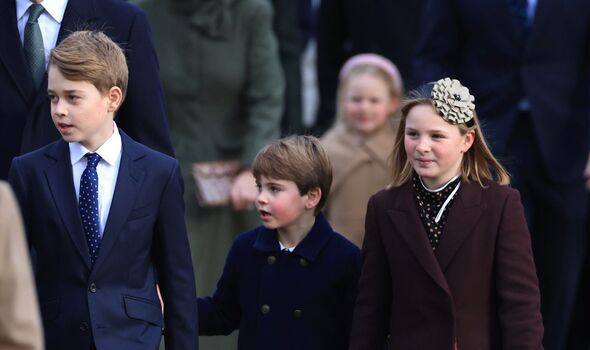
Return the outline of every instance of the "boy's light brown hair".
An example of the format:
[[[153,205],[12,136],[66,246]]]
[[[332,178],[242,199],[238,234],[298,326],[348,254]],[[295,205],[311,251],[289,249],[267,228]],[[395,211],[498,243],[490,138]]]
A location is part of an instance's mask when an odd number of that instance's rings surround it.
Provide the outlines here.
[[[252,165],[253,174],[258,182],[262,176],[276,180],[282,180],[293,181],[297,186],[299,191],[302,196],[315,187],[319,187],[321,191],[321,198],[314,212],[316,216],[324,205],[328,197],[332,181],[332,168],[328,156],[317,138],[312,136],[302,136],[296,135],[277,140],[265,146],[257,155]]]
[[[125,98],[128,82],[128,68],[123,50],[105,34],[101,32],[84,30],[73,32],[51,51],[49,66],[54,65],[66,79],[74,81],[86,81],[94,85],[102,94],[106,94],[112,87],[119,87],[122,92],[122,102]]]

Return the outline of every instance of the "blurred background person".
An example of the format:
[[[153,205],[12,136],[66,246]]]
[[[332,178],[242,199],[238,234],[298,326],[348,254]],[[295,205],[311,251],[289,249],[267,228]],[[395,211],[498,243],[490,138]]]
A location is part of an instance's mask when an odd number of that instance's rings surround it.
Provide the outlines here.
[[[403,89],[402,78],[396,66],[390,61],[382,56],[374,54],[359,54],[349,59],[341,69],[336,122],[321,139],[332,164],[334,177],[329,197],[324,211],[327,218],[334,228],[359,247],[362,247],[366,206],[370,196],[388,185],[391,177],[388,159],[394,144],[399,117],[397,113]]]
[[[0,349],[13,350],[43,350],[43,334],[36,291],[31,269],[31,264],[22,221],[16,200],[8,184],[0,180],[0,315]]]
[[[420,20],[424,0],[414,0],[410,1],[400,0],[320,0],[317,35],[317,73],[320,101],[319,109],[313,130],[315,134],[322,135],[332,124],[334,119],[336,106],[336,94],[339,70],[347,59],[354,55],[362,53],[377,53],[396,63],[404,79],[408,79],[411,66],[411,60],[415,45],[421,28]]]
[[[0,0],[0,88],[3,92],[0,98],[0,119],[2,123],[0,130],[0,179],[6,179],[12,158],[45,145],[61,138],[51,120],[49,99],[47,95],[47,78],[46,69],[50,50],[58,44],[71,32],[82,29],[103,31],[124,49],[129,69],[129,85],[125,100],[116,117],[117,125],[136,140],[152,148],[170,155],[173,154],[168,127],[161,82],[158,76],[158,65],[150,35],[150,31],[145,14],[136,6],[120,0]]]
[[[413,69],[414,85],[436,80],[446,75],[457,76],[477,98],[478,114],[486,117],[482,121],[494,152],[511,173],[513,186],[520,191],[531,235],[541,294],[542,311],[545,330],[544,347],[549,350],[566,349],[587,243],[588,229],[584,226],[588,202],[584,175],[590,147],[590,1],[526,0],[491,1],[487,0],[427,0],[421,34]],[[577,344],[571,344],[571,349],[584,349]]]
[[[250,166],[258,150],[280,135],[280,121],[283,111],[284,82],[279,60],[278,49],[272,26],[272,4],[267,0],[144,0],[138,3],[146,12],[152,26],[154,41],[161,64],[161,73],[170,124],[172,142],[185,179],[185,196],[187,223],[199,295],[212,295],[224,265],[224,261],[233,240],[238,233],[258,225],[258,216],[253,207],[257,191]],[[212,160],[231,165],[233,160],[239,162],[239,173],[232,183],[230,202],[224,205],[211,205],[197,199],[197,188],[193,180],[193,165],[211,165]],[[236,349],[236,337],[209,337],[200,339],[201,349]],[[210,184],[203,189],[214,190]]]

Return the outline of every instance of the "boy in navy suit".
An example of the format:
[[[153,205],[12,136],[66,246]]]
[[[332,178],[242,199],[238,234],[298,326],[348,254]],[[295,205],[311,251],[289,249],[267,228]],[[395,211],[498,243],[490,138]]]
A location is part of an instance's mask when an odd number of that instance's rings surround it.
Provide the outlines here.
[[[34,264],[47,349],[127,349],[158,349],[164,323],[166,349],[198,349],[195,297],[196,293],[189,247],[184,224],[183,185],[177,161],[135,142],[118,128],[112,119],[125,97],[128,74],[124,53],[111,39],[101,32],[81,31],[70,35],[52,51],[48,71],[48,93],[50,98],[52,119],[63,139],[14,159],[10,168],[9,178],[21,205]],[[163,316],[156,285],[160,288],[165,307]]]
[[[224,269],[213,297],[199,298],[199,335],[228,334],[239,328],[239,349],[283,349],[330,350],[347,349],[348,339],[360,268],[360,253],[358,248],[332,229],[320,211],[326,201],[332,180],[332,170],[327,156],[316,138],[309,136],[293,136],[270,143],[258,153],[252,167],[259,191],[256,203],[263,225],[240,235],[235,241],[228,255]]]

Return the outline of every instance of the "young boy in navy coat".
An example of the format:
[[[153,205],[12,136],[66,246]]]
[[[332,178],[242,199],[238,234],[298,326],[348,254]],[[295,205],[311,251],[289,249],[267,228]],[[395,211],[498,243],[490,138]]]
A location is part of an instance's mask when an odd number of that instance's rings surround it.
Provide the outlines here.
[[[320,211],[328,195],[332,179],[332,170],[327,156],[316,138],[309,136],[293,136],[270,143],[258,153],[252,167],[259,191],[256,203],[263,225],[240,235],[235,241],[228,255],[224,269],[213,297],[199,298],[199,335],[228,334],[239,328],[239,349],[306,350],[322,349],[329,350],[347,349],[353,306],[356,296],[358,278],[360,271],[360,253],[358,248],[332,229]]]
[[[63,139],[13,160],[9,178],[21,205],[33,258],[47,349],[98,350],[117,349],[134,350],[157,349],[165,326],[166,349],[198,349],[194,277],[184,222],[183,185],[177,161],[137,143],[116,127],[113,118],[125,95],[128,72],[123,51],[101,32],[82,31],[71,34],[52,51],[48,71],[48,93],[50,98],[52,119]],[[165,306],[164,318],[156,287],[158,283]]]

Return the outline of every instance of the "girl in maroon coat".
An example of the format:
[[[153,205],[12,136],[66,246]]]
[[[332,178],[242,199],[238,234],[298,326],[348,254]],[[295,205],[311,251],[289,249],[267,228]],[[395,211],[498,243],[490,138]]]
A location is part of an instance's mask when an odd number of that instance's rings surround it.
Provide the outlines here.
[[[426,91],[418,92],[402,106],[402,118],[392,156],[392,185],[370,198],[367,211],[360,293],[356,303],[350,349],[382,349],[386,343],[390,349],[450,350],[455,349],[542,349],[543,326],[540,311],[540,297],[528,230],[518,192],[507,186],[510,176],[491,153],[484,139],[475,111],[474,98],[459,81],[446,78],[427,86]]]

